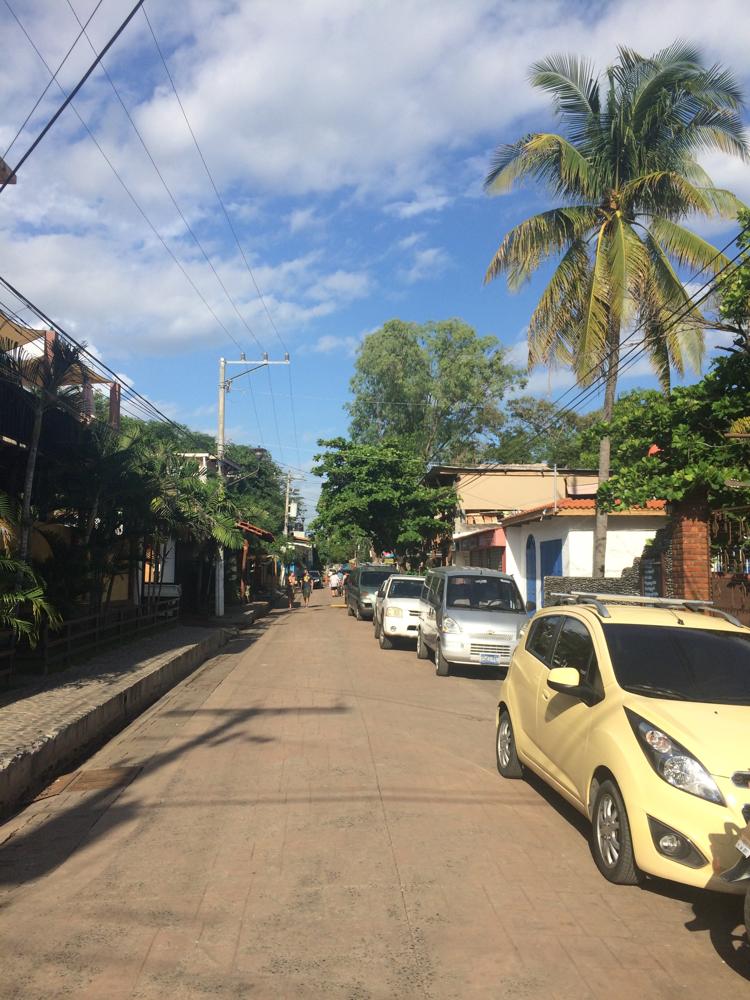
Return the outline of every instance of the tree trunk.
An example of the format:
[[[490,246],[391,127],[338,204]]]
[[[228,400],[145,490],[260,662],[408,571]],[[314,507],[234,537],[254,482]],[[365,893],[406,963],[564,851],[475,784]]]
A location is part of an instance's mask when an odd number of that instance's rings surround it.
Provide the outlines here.
[[[41,432],[44,410],[42,404],[38,403],[34,412],[34,419],[26,466],[24,484],[19,551],[19,559],[23,562],[30,562],[30,539],[33,522],[31,511],[32,494],[39,443]]]
[[[611,328],[607,346],[608,359],[606,373],[603,413],[603,418],[607,423],[612,419],[616,394],[620,349],[619,343],[620,331],[618,322],[616,328]],[[592,578],[597,579],[604,579],[605,573],[608,515],[597,508],[595,516],[593,563]],[[609,479],[610,472],[611,444],[610,436],[606,436],[600,440],[598,475],[599,485]]]

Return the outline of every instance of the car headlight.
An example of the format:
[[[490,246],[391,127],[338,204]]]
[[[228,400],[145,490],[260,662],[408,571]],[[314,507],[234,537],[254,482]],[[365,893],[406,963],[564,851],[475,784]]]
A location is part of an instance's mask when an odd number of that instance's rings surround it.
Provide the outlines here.
[[[654,770],[662,779],[673,786],[696,796],[721,805],[725,804],[723,796],[712,777],[705,768],[688,750],[662,730],[626,707],[625,712],[641,747]]]
[[[385,611],[386,617],[403,617],[403,610],[399,607],[387,607]]]
[[[459,633],[461,630],[457,622],[453,619],[449,617],[444,617],[442,624],[442,631],[446,633]]]

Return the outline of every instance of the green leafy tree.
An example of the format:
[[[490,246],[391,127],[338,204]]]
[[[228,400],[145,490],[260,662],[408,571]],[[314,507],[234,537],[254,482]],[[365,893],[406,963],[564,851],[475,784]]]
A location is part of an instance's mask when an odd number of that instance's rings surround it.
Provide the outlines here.
[[[80,349],[55,336],[46,339],[43,353],[39,356],[30,354],[25,348],[16,346],[4,351],[0,349],[0,376],[24,387],[28,392],[28,401],[33,413],[32,431],[28,446],[20,518],[20,534],[18,557],[21,562],[29,562],[31,534],[33,525],[32,500],[41,432],[45,413],[52,408],[63,408],[75,412],[80,409],[81,399],[80,385],[85,379],[86,371],[80,360]]]
[[[422,481],[424,466],[422,459],[392,440],[371,444],[362,444],[340,438],[318,442],[327,450],[316,457],[315,474],[324,477],[318,508],[318,516],[313,525],[314,535],[334,539],[346,533],[351,537],[366,537],[377,555],[389,550],[410,561],[422,562],[435,541],[443,535],[452,518],[456,502],[454,489],[427,486]]]
[[[614,474],[598,488],[598,503],[607,511],[642,505],[653,498],[674,501],[696,498],[713,508],[750,504],[750,491],[728,483],[746,480],[750,456],[750,442],[747,438],[727,436],[750,414],[750,354],[738,353],[716,360],[710,372],[695,385],[675,388],[666,396],[656,391],[636,391],[625,395],[618,401],[613,419],[605,429],[612,437]]]
[[[734,338],[734,349],[750,353],[750,211],[742,210],[738,217],[741,233],[737,241],[742,255],[735,268],[722,280],[718,290],[718,305],[717,314],[711,324],[713,328],[732,334]]]
[[[487,282],[504,273],[511,289],[517,289],[552,258],[559,261],[528,323],[529,364],[569,363],[583,386],[602,376],[605,381],[604,417],[611,420],[615,400],[622,331],[635,326],[656,372],[666,386],[672,365],[681,373],[687,360],[696,365],[701,356],[704,316],[694,307],[676,269],[680,265],[717,272],[728,260],[711,245],[681,224],[690,216],[734,216],[743,205],[729,192],[716,188],[698,162],[698,156],[714,149],[748,159],[746,131],[740,115],[743,97],[733,75],[718,65],[706,67],[697,48],[678,42],[649,58],[623,47],[601,83],[590,62],[570,56],[553,56],[536,63],[531,70],[532,84],[550,94],[566,134],[534,133],[499,148],[485,184],[490,192],[508,191],[517,180],[532,179],[543,183],[561,205],[524,220],[506,234],[488,268]],[[593,575],[603,577],[606,545],[606,514],[597,516]],[[606,436],[601,439],[598,466],[602,483],[610,473],[610,442]]]
[[[509,400],[506,407],[507,422],[495,442],[488,446],[483,456],[484,461],[523,463],[543,463],[561,468],[596,469],[599,449],[592,449],[589,440],[591,428],[599,423],[601,415],[598,410],[583,415],[571,410],[560,415],[552,402],[530,396],[522,396]]]
[[[41,626],[44,621],[54,627],[60,623],[59,615],[46,598],[43,587],[30,566],[14,557],[14,545],[17,533],[17,511],[15,505],[6,494],[0,492],[0,632],[7,630],[13,633],[16,638],[25,638],[31,646],[36,646]]]
[[[352,440],[370,444],[392,438],[425,462],[471,461],[476,457],[484,437],[496,433],[503,423],[502,401],[507,389],[524,385],[523,375],[507,361],[506,353],[495,337],[479,337],[471,327],[457,319],[419,325],[395,319],[365,338],[359,350],[350,386],[354,399],[348,407],[351,416],[350,433]]]

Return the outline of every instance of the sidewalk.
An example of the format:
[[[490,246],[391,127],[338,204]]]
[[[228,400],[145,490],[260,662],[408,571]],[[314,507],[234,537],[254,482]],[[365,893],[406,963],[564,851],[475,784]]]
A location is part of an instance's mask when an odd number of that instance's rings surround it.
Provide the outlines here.
[[[219,650],[233,633],[249,628],[272,604],[263,600],[203,626],[181,624],[99,655],[33,684],[2,693],[0,697],[0,818],[31,798],[78,756],[118,731]]]

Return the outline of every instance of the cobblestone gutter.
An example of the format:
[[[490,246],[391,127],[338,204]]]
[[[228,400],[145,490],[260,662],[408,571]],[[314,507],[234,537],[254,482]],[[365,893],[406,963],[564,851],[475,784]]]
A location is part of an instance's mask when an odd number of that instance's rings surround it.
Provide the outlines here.
[[[19,804],[30,799],[77,757],[118,731],[219,650],[231,634],[224,629],[178,626],[165,633],[99,657],[81,669],[68,671],[31,693],[18,692],[5,697],[0,705],[0,817],[12,812]]]

